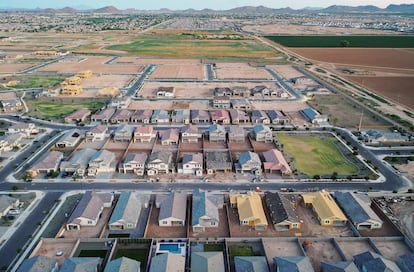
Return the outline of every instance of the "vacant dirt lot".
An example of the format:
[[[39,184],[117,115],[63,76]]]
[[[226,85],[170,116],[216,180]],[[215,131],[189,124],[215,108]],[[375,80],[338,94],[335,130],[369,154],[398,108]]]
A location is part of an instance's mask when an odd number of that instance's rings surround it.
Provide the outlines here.
[[[205,67],[202,65],[185,65],[181,64],[179,65],[161,65],[157,67],[150,77],[152,79],[188,79],[201,80],[205,79]]]
[[[128,108],[130,110],[135,110],[152,109],[150,110],[159,109],[169,110],[176,109],[209,109],[209,101],[174,101],[160,100],[156,101],[146,100],[142,100],[138,101],[132,101]]]
[[[401,201],[401,202],[389,204],[389,206],[392,210],[393,211],[393,215],[397,217],[400,221],[399,220],[398,224],[404,233],[413,240],[414,240],[414,202],[412,201]]]
[[[218,79],[246,79],[267,80],[271,80],[274,78],[264,70],[259,68],[252,67],[247,64],[243,63],[217,63],[215,71]]]
[[[296,112],[300,110],[302,110],[308,107],[308,106],[305,101],[301,100],[293,101],[253,101],[255,100],[251,101],[252,106],[254,109],[267,110],[272,110],[276,109],[278,110],[282,110],[286,113],[292,112]]]
[[[374,250],[369,243],[368,240],[361,239],[349,240],[343,240],[337,239],[337,241],[346,258],[348,261],[352,261],[354,256],[361,253],[368,251],[376,252]]]
[[[406,164],[399,164],[395,165],[404,175],[406,177],[413,183],[414,181],[414,161],[411,161]],[[412,238],[414,239],[414,229],[413,232]],[[413,226],[414,224],[414,220],[412,224]]]
[[[331,262],[342,261],[342,260],[339,253],[334,246],[331,240],[320,240],[318,241],[311,241],[311,247],[310,245],[306,254],[310,259],[310,260],[316,272],[317,271],[321,271],[320,268],[320,263],[323,261]]]
[[[267,238],[269,239],[263,239],[263,244],[266,254],[267,260],[271,268],[271,271],[276,271],[274,265],[273,258],[277,256],[303,256],[303,254],[299,247],[298,241],[292,239],[288,240],[276,239],[271,239]]]
[[[16,73],[24,69],[28,68],[32,66],[34,66],[34,64],[14,64],[2,63],[4,64],[0,64],[0,73]]]
[[[161,59],[147,58],[127,57],[119,57],[112,63],[115,64],[128,64],[143,65],[141,66],[153,64],[160,65],[165,65],[169,64],[172,65],[176,65],[177,63],[177,59]],[[183,59],[179,61],[181,65],[196,65],[200,64],[200,60],[187,59]]]
[[[111,87],[122,88],[128,85],[128,84],[134,77],[130,75],[107,75],[95,74],[95,75],[88,79],[86,79],[82,80],[81,84],[83,88],[104,88]]]
[[[372,240],[384,257],[389,259],[393,261],[398,261],[399,257],[400,256],[405,254],[412,253],[412,252],[408,246],[407,246],[403,240],[381,240],[373,238]]]
[[[268,65],[267,67],[274,71],[282,77],[286,79],[290,79],[292,78],[304,76],[304,75],[295,69],[290,65]]]
[[[414,77],[406,77],[408,76],[400,77],[383,77],[373,76],[375,77],[367,76],[344,76],[349,80],[357,83],[365,88],[384,96],[398,103],[400,103],[414,109],[414,91],[412,87],[414,86]],[[412,58],[413,63],[414,62],[414,58]]]

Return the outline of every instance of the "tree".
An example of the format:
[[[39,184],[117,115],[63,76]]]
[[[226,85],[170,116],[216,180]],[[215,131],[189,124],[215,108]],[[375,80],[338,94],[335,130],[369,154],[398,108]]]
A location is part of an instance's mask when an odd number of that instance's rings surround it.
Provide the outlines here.
[[[19,190],[19,187],[17,185],[13,185],[12,188],[13,191],[15,191]]]
[[[349,47],[350,46],[350,42],[347,40],[341,40],[340,45],[342,47]]]

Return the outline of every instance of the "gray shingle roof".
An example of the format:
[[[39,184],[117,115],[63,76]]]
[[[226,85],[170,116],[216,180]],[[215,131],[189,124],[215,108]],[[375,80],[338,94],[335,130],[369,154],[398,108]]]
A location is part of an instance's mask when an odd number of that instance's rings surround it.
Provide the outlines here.
[[[193,191],[192,200],[192,226],[197,225],[199,222],[200,217],[207,215],[208,217],[213,218],[219,221],[219,217],[218,208],[215,202],[213,202],[210,198],[213,196],[208,196],[208,193],[199,189],[197,189]]]
[[[174,192],[169,194],[167,198],[163,200],[160,207],[159,220],[165,219],[171,217],[183,220],[187,219],[186,218],[187,194],[186,193],[178,192]]]
[[[355,264],[351,261],[341,261],[339,262],[321,262],[321,265],[322,271],[331,272],[359,272],[359,271]]]
[[[235,271],[238,272],[269,272],[269,268],[267,262],[266,257],[262,256],[246,256],[240,257],[238,256],[234,258],[235,267]]]
[[[224,260],[223,252],[193,252],[191,255],[191,271],[202,272],[223,272],[225,271]]]
[[[351,220],[354,223],[362,223],[370,219],[381,221],[377,215],[371,210],[367,210],[371,208],[364,206],[366,205],[361,205],[361,203],[357,200],[355,195],[349,192],[338,192],[340,191],[334,193],[334,196],[338,204]]]
[[[122,257],[117,259],[116,259],[109,262],[106,266],[104,272],[133,272],[140,271],[140,262],[126,257]]]
[[[85,272],[93,272],[97,271],[98,267],[101,263],[101,258],[95,257],[72,257],[65,259],[65,260],[59,271],[62,272],[76,272],[80,271]]]
[[[286,220],[288,220],[292,222],[299,222],[299,219],[290,202],[290,201],[283,196],[276,192],[277,193],[267,192],[269,191],[265,192],[265,200],[270,210],[271,215],[273,222],[273,224],[277,224],[282,222]]]
[[[57,264],[57,260],[52,258],[47,257],[42,255],[40,255],[24,260],[23,262],[17,271],[20,272],[50,272],[54,270]]]
[[[276,257],[273,259],[277,269],[277,271],[282,272],[313,272],[314,270],[311,263],[310,262],[309,258],[304,256],[279,256],[281,257]]]

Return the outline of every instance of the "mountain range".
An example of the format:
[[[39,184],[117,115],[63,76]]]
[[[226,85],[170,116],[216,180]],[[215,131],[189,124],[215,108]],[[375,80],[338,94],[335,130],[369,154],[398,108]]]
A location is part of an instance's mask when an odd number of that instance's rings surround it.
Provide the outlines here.
[[[107,6],[97,9],[76,9],[71,7],[67,7],[60,9],[54,9],[50,8],[44,9],[24,9],[4,8],[0,8],[0,10],[15,11],[27,11],[43,13],[78,13],[82,12],[95,13],[118,14],[141,13],[173,13],[196,14],[207,14],[211,13],[220,14],[276,14],[299,13],[358,13],[414,13],[414,4],[402,4],[398,5],[392,4],[383,9],[373,5],[355,6],[333,5],[326,8],[307,7],[303,9],[294,10],[288,7],[278,9],[270,8],[263,6],[247,6],[239,7],[227,10],[214,10],[210,9],[196,10],[192,9],[180,10],[172,10],[164,8],[157,10],[140,10],[131,8],[124,10],[120,10],[113,6]]]

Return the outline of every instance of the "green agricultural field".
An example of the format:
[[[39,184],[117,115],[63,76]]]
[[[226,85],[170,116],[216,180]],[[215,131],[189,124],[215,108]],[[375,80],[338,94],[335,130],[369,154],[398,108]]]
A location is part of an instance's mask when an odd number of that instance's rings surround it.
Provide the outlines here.
[[[280,54],[273,49],[265,45],[259,43],[255,40],[247,39],[240,40],[198,39],[192,35],[183,35],[180,33],[168,34],[152,34],[142,35],[137,37],[129,43],[112,45],[107,47],[107,49],[125,51],[131,54],[148,57],[175,58],[213,59],[218,60],[234,60],[238,59],[250,61],[256,61],[261,58],[264,62],[267,59],[274,61]]]
[[[414,48],[414,36],[402,35],[394,35],[396,36],[389,35],[367,36],[360,35],[344,36],[332,36],[313,35],[309,36],[266,36],[266,38],[287,47],[345,47],[368,48]]]
[[[41,117],[48,120],[55,120],[63,117],[81,108],[88,108],[92,110],[96,110],[104,106],[104,102],[80,102],[68,103],[48,101],[42,102],[28,102],[28,105],[31,110],[31,115],[36,115],[37,117]]]
[[[63,77],[20,77],[16,79],[20,82],[16,85],[12,87],[16,89],[32,88],[51,87],[62,82],[65,78]]]
[[[330,175],[335,172],[341,175],[348,175],[357,174],[358,170],[357,166],[350,162],[339,150],[335,143],[336,139],[332,137],[323,136],[322,138],[319,136],[293,136],[282,133],[276,135],[283,145],[285,150],[288,152],[294,157],[297,170],[311,177],[315,175]]]

